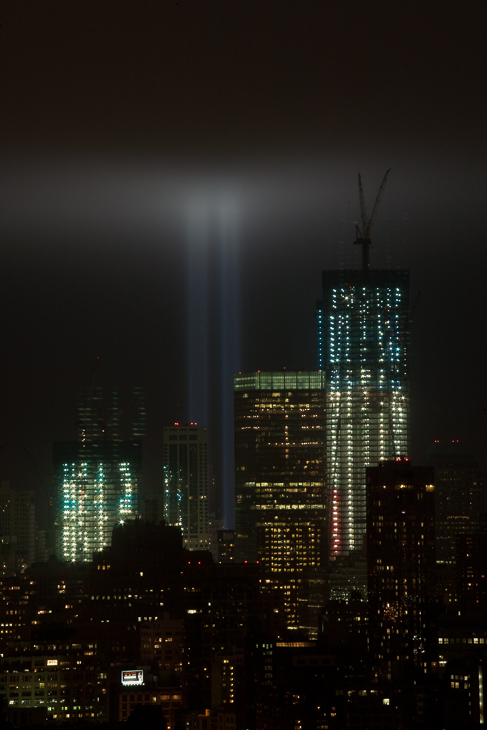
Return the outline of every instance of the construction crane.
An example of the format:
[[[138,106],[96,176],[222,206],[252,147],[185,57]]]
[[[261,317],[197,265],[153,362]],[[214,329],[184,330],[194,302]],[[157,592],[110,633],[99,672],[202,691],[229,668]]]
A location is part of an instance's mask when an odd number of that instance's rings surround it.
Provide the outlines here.
[[[362,246],[362,270],[368,270],[370,262],[370,254],[369,250],[371,245],[370,233],[379,207],[386,183],[390,168],[386,172],[377,193],[373,208],[369,217],[367,215],[360,172],[358,176],[359,194],[361,210],[361,229],[356,222],[356,239],[354,243]]]
[[[86,440],[93,437],[93,428],[94,424],[92,415],[91,414],[92,406],[95,399],[95,394],[101,358],[97,355],[92,371],[90,381],[83,404],[78,409],[78,421],[75,423],[78,428],[82,443],[85,444]]]

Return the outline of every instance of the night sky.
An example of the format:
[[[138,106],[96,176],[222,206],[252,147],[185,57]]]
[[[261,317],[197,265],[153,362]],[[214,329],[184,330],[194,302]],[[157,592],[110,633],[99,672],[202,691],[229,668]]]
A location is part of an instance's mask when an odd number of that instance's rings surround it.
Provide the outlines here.
[[[424,450],[435,438],[458,439],[470,445],[486,470],[487,401],[485,367],[487,325],[485,236],[487,93],[486,7],[484,2],[417,2],[180,0],[176,2],[4,2],[1,10],[0,51],[2,55],[0,319],[3,394],[0,412],[0,477],[42,496],[50,489],[52,440],[75,438],[77,391],[89,385],[95,359],[101,357],[98,383],[128,396],[135,384],[145,388],[148,414],[144,489],[155,489],[160,475],[162,428],[177,420],[208,420],[213,468],[219,484],[230,435],[219,428],[232,386],[230,370],[316,368],[315,313],[323,268],[360,267],[360,251],[352,243],[359,212],[357,173],[361,172],[369,207],[387,168],[392,168],[372,236],[372,266],[408,268],[411,274],[411,457],[420,464]]]

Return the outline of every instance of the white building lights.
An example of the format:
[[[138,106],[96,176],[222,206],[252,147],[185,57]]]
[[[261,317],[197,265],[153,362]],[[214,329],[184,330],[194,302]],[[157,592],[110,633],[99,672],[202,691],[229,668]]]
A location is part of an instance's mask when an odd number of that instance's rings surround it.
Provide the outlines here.
[[[90,463],[77,464],[73,462],[64,465],[62,487],[62,508],[61,512],[62,534],[61,557],[68,562],[91,561],[93,553],[101,550],[111,542],[111,533],[115,525],[129,518],[136,516],[136,475],[134,466],[128,463]]]
[[[78,437],[77,441],[57,442],[53,443],[53,455],[55,490],[55,503],[56,551],[59,558],[72,562],[92,561],[93,553],[110,545],[113,527],[123,521],[137,516],[137,495],[141,464],[142,443],[139,439],[144,430],[145,414],[145,404],[142,392],[138,387],[133,390],[133,400],[130,405],[133,413],[132,423],[126,439],[120,437],[118,430],[119,418],[128,408],[120,408],[117,391],[111,394],[111,408],[107,408],[103,388],[96,385],[97,363],[93,373],[93,382],[89,390],[80,392],[80,401],[78,405]]]
[[[350,270],[323,272],[323,296],[318,315],[318,337],[319,367],[327,373],[327,439],[329,506],[331,517],[330,547],[333,557],[345,556],[362,546],[365,529],[365,467],[408,454],[408,370],[407,355],[408,333],[408,273],[404,271]]]
[[[55,444],[54,459],[57,501],[57,514],[56,523],[58,527],[57,552],[59,558],[71,562],[91,562],[94,553],[111,544],[111,536],[114,525],[137,516],[137,496],[141,457],[141,441],[95,441],[88,442],[60,442]]]

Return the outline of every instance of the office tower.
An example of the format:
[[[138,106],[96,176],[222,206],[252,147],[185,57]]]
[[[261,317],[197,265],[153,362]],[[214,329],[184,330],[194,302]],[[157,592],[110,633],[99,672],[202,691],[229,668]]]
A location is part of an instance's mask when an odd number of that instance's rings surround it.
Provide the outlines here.
[[[89,724],[94,726],[106,724],[109,718],[109,682],[106,667],[99,659],[96,642],[91,638],[65,636],[62,640],[52,637],[48,640],[14,641],[4,645],[0,658],[0,678],[5,706],[4,715],[10,719],[4,723],[8,727],[46,727],[50,724],[61,727]],[[19,692],[20,681],[22,688]]]
[[[233,563],[235,560],[235,530],[231,529],[220,529],[217,534],[217,562],[222,564]]]
[[[457,593],[462,615],[471,617],[480,616],[483,625],[487,614],[487,525],[484,517],[484,524],[474,531],[463,533],[456,538],[456,577]]]
[[[139,499],[139,510],[141,519],[144,521],[157,524],[164,521],[164,495],[159,493],[160,494],[152,494],[146,495],[144,499]]]
[[[474,532],[479,528],[481,515],[484,508],[484,497],[481,473],[476,459],[466,447],[457,441],[445,442],[435,441],[427,452],[428,461],[435,468],[436,540],[436,558],[439,563],[455,566],[455,544],[458,536]]]
[[[218,563],[219,561],[219,532],[224,530],[224,520],[221,518],[220,513],[210,513],[209,518],[209,530],[208,549],[212,555],[214,561]]]
[[[330,536],[330,555],[334,565],[334,571],[339,573],[348,562],[349,576],[335,583],[333,598],[348,598],[351,589],[365,590],[365,557],[353,564],[363,550],[366,524],[365,485],[365,468],[386,460],[408,455],[408,272],[399,270],[376,270],[365,268],[359,270],[323,271],[323,299],[318,306],[318,338],[319,368],[325,371],[327,386],[327,471]]]
[[[323,372],[293,372],[284,371],[238,374],[234,378],[235,423],[236,561],[260,561],[263,575],[262,584],[268,591],[280,591],[283,601],[286,626],[305,630],[310,634],[316,633],[320,609],[323,604],[324,576],[327,561],[325,511],[325,377]]]
[[[144,409],[138,393],[134,393],[136,401],[120,408],[117,393],[112,394],[111,407],[106,410],[103,388],[93,386],[81,395],[78,410],[78,441],[53,443],[53,464],[54,468],[56,552],[59,558],[70,562],[91,561],[94,552],[110,545],[112,530],[116,524],[137,516],[138,508],[137,501],[141,470],[142,443],[137,437],[141,434]],[[129,417],[125,418],[126,423],[120,424],[120,417],[133,408],[136,412],[129,423]],[[120,438],[125,426],[127,438]]]
[[[163,438],[164,499],[164,517],[167,524],[181,528],[184,547],[190,550],[200,550],[208,548],[208,477],[207,454],[207,428],[192,424],[175,424],[173,427],[164,427]]]
[[[384,677],[389,678],[404,671],[408,665],[427,671],[430,658],[429,622],[435,589],[434,471],[432,467],[413,467],[406,458],[382,462],[378,466],[367,468],[367,561],[370,640],[373,658]]]
[[[23,570],[33,562],[35,557],[36,539],[34,504],[34,494],[30,491],[15,491],[8,481],[2,481],[0,488],[0,518],[1,574],[6,575]]]

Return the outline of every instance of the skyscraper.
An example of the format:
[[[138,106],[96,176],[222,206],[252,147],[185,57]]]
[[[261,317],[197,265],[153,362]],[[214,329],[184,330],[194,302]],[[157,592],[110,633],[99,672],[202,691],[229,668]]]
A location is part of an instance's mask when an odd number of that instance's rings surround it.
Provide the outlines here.
[[[164,499],[164,517],[167,524],[180,527],[182,533],[184,547],[190,550],[198,550],[207,549],[209,529],[208,522],[208,476],[207,453],[207,428],[192,424],[175,424],[173,427],[164,427],[163,438]]]
[[[318,366],[326,372],[327,386],[326,408],[327,412],[328,498],[331,559],[339,562],[343,558],[353,559],[363,550],[366,525],[366,504],[365,469],[380,462],[408,454],[408,409],[409,399],[408,376],[408,272],[400,270],[376,270],[364,268],[360,270],[323,271],[323,299],[318,306]],[[337,586],[336,597],[342,597],[351,589],[365,589],[364,558],[361,570],[352,569],[346,585]]]
[[[13,489],[8,481],[1,481],[0,486],[0,539],[1,553],[0,574],[12,573],[23,570],[34,561],[36,537],[35,530],[34,497],[33,491],[17,491]]]
[[[471,452],[462,444],[457,441],[445,442],[436,441],[427,451],[429,461],[435,468],[436,538],[436,558],[439,563],[455,566],[456,539],[462,535],[473,533],[479,528],[484,505],[484,494],[479,464]]]
[[[434,489],[432,467],[413,467],[406,458],[383,462],[375,467],[367,468],[367,555],[371,650],[374,658],[386,678],[392,678],[397,670],[402,673],[408,665],[414,665],[425,672],[428,668],[430,644],[429,625],[431,607],[435,597],[434,586],[435,562]]]
[[[265,589],[281,592],[287,627],[302,629],[313,635],[317,631],[319,610],[323,604],[325,575],[327,559],[326,544],[325,479],[326,466],[325,443],[325,378],[322,372],[295,372],[284,371],[240,374],[234,377],[235,417],[236,519],[236,560],[260,561]]]
[[[53,447],[54,477],[58,494],[58,518],[57,553],[60,559],[72,562],[90,562],[94,553],[101,550],[111,544],[112,530],[116,524],[137,516],[138,487],[140,479],[142,446],[140,441],[108,441],[90,442],[89,451],[81,453],[78,442],[56,442]]]
[[[138,511],[138,489],[141,471],[142,443],[137,437],[142,433],[145,410],[140,390],[134,391],[134,401],[120,408],[117,393],[113,393],[108,415],[104,415],[104,393],[102,388],[93,386],[81,394],[78,409],[78,441],[53,443],[55,510],[55,549],[59,558],[71,562],[84,562],[92,560],[93,553],[110,545],[113,526],[136,516]],[[119,417],[134,406],[136,411],[131,420],[128,437],[124,439],[120,436]]]

